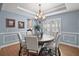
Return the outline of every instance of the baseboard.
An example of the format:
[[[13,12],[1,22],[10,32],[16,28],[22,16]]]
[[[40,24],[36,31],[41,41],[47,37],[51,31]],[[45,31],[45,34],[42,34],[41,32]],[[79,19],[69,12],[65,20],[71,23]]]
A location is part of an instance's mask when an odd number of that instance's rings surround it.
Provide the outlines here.
[[[18,41],[16,42],[15,42],[8,44],[0,46],[0,49],[4,48],[5,47],[6,47],[17,44],[20,42]]]
[[[75,45],[63,42],[60,42],[60,44],[63,44],[68,45],[74,47],[79,48],[79,46],[77,45]]]

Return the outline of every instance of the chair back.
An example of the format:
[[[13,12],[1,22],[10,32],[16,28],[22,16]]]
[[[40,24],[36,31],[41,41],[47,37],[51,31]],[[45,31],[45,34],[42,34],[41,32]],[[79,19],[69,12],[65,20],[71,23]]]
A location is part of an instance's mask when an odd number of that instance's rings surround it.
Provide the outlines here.
[[[59,41],[60,33],[57,32],[55,36],[55,41],[54,39],[55,44],[55,48],[56,46],[58,49]]]
[[[32,50],[36,51],[37,50],[38,52],[38,38],[35,36],[27,36],[26,38],[26,42],[27,48],[28,50]]]
[[[20,45],[21,47],[23,45],[22,34],[21,36],[20,31],[17,35],[19,39]]]
[[[28,36],[32,36],[33,35],[32,31],[27,31],[26,34]]]

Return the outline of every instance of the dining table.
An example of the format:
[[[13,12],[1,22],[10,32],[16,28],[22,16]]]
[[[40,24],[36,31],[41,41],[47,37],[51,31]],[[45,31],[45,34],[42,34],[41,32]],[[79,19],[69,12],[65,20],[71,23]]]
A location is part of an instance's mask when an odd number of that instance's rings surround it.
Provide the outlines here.
[[[54,36],[47,34],[43,34],[42,38],[38,38],[38,42],[41,43],[45,43],[50,42],[54,40]],[[27,35],[30,36],[36,36],[34,35]],[[26,38],[26,37],[25,36],[25,38]],[[26,42],[26,39],[25,40]]]
[[[43,37],[37,41],[45,43],[47,42],[50,42],[54,40],[54,36],[49,35],[47,34],[43,34]]]

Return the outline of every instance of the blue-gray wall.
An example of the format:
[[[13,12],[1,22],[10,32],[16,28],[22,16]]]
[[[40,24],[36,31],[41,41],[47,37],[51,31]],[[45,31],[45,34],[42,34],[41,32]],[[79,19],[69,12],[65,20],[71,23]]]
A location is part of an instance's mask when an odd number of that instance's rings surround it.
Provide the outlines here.
[[[18,15],[18,14],[11,13],[6,11],[2,11],[0,12],[0,34],[1,32],[12,32],[12,31],[15,32],[16,31],[17,32],[17,31],[26,31],[27,28],[27,26],[25,25],[25,28],[24,29],[18,29],[18,21],[24,21],[24,22],[27,22],[27,16],[25,17],[26,16]],[[11,18],[11,19],[15,19],[15,23],[17,24],[15,26],[14,28],[6,28],[6,18]],[[25,23],[25,24],[27,24]]]
[[[61,22],[62,24],[61,24],[61,31],[63,31],[63,32],[74,32],[74,33],[79,33],[79,26],[78,25],[79,25],[79,11],[66,12],[67,13],[59,14],[59,15],[55,15],[48,17],[48,19],[61,18]],[[66,43],[74,44],[74,45],[79,45],[79,38],[76,39],[76,42],[74,38],[65,37],[65,40],[64,40],[61,38],[61,41],[66,42]],[[79,37],[79,34],[78,37]],[[69,38],[69,41],[68,38]],[[73,39],[71,40],[71,39]],[[62,36],[61,36],[62,37]]]
[[[2,4],[2,3],[0,3],[0,10],[1,12]]]
[[[5,11],[1,11],[0,14],[0,33],[1,33],[5,32],[3,33],[8,32],[13,32],[26,31],[27,29],[27,16],[26,15],[24,16],[16,14],[9,12]],[[61,18],[62,21],[60,22],[62,22],[61,29],[63,32],[72,32],[79,33],[79,25],[78,27],[79,23],[79,11],[75,11],[73,12],[69,12],[61,14],[48,17],[48,19]],[[11,37],[11,35],[8,39],[7,37],[4,43],[3,41],[3,37],[4,36],[0,35],[0,46],[3,45],[17,41],[17,39],[15,35]],[[16,25],[15,28],[7,28],[5,27],[6,23],[5,22],[6,18],[11,18],[16,20]],[[20,19],[21,20],[25,21],[25,28],[23,29],[18,29],[18,23],[17,23]],[[71,41],[68,41],[72,44],[77,45],[78,44],[79,46],[79,37],[78,35],[77,42],[76,41],[75,43],[73,38]],[[61,39],[61,41],[66,42],[69,42],[66,40],[68,38],[64,38],[66,39],[64,41]]]
[[[26,15],[24,16],[13,13],[5,11],[0,11],[0,33],[11,32],[16,32],[27,31],[27,16]],[[6,37],[5,42],[3,42],[4,40],[3,35],[0,35],[0,46],[3,45],[13,42],[17,41],[16,35],[13,35],[9,37],[6,36],[5,39]],[[6,28],[6,18],[8,18],[15,19],[15,23],[16,23],[14,28]],[[24,21],[25,23],[25,28],[21,29],[18,29],[18,21]],[[24,36],[24,35],[23,34],[23,36]]]

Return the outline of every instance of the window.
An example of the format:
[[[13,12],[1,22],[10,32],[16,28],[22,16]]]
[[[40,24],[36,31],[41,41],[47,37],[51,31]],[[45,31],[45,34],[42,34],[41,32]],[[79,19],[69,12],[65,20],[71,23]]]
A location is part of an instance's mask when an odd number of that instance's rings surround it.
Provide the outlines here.
[[[43,32],[49,34],[53,33],[51,32],[57,32],[55,31],[60,32],[61,32],[61,18],[58,18],[54,19],[51,20],[50,18],[50,21],[47,21],[43,22]]]

